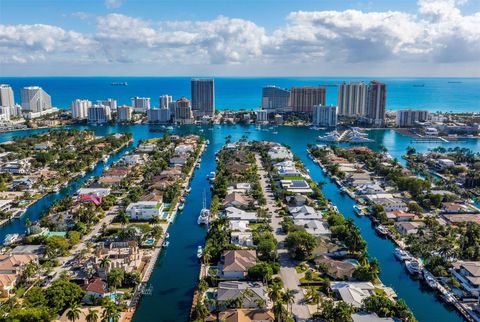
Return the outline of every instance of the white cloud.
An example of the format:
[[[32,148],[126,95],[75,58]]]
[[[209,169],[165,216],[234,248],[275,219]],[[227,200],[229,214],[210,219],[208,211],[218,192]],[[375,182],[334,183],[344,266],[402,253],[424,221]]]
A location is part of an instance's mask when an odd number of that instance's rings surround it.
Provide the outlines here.
[[[123,3],[122,0],[105,0],[104,2],[105,6],[109,9],[113,9],[121,7]]]
[[[321,71],[324,66],[347,68],[351,66],[355,70],[364,65],[392,66],[392,70],[398,70],[399,66],[411,66],[412,70],[417,69],[419,65],[432,66],[436,64],[458,64],[463,66],[467,62],[480,63],[480,12],[464,16],[459,8],[465,0],[419,0],[417,14],[396,11],[376,12],[364,12],[357,10],[333,11],[304,11],[292,12],[287,16],[285,25],[268,34],[263,27],[251,21],[220,16],[210,21],[151,21],[115,13],[96,18],[96,30],[88,34],[65,30],[59,27],[50,25],[0,25],[0,58],[2,62],[23,63],[66,61],[87,65],[136,63],[167,67],[178,66],[210,66],[215,70],[217,65],[239,70],[230,66],[239,64],[255,73],[259,65],[268,69],[277,66],[301,66],[309,72],[314,67]],[[114,1],[105,1],[111,5]]]

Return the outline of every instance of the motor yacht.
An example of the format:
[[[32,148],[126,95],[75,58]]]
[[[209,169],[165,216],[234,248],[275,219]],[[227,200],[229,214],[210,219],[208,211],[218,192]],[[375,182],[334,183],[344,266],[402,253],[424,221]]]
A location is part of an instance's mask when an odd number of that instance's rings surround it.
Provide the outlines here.
[[[377,232],[379,234],[383,236],[387,235],[389,233],[388,229],[384,226],[383,225],[379,225],[375,227],[375,229]]]
[[[409,273],[413,275],[417,275],[421,273],[422,269],[422,265],[418,259],[411,259],[413,260],[409,260],[405,261],[406,268]]]
[[[394,256],[399,260],[402,261],[411,260],[411,258],[412,258],[408,252],[400,248],[396,248],[394,252]]]
[[[332,131],[323,136],[319,136],[317,137],[317,141],[330,142],[339,142],[340,140],[340,136],[336,130],[335,130],[333,131]]]
[[[12,234],[8,234],[5,236],[4,243],[3,241],[4,246],[9,246],[15,243],[21,239],[20,235],[16,233]]]
[[[203,250],[202,246],[198,246],[197,251],[197,258],[200,259],[203,255]]]
[[[353,208],[355,214],[359,216],[364,216],[365,214],[361,208],[357,205],[354,205]]]

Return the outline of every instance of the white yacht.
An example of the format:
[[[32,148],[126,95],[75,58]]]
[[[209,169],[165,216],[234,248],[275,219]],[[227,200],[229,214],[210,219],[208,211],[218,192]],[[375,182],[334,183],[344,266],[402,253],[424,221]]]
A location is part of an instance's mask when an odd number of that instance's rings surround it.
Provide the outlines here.
[[[415,259],[405,261],[405,263],[407,270],[410,274],[415,275],[420,274],[422,270],[422,266],[421,262],[417,259],[413,258]]]
[[[348,138],[348,141],[354,143],[361,143],[370,142],[374,142],[374,140],[368,138],[367,135],[367,134],[353,130],[352,130]]]
[[[16,233],[12,234],[7,234],[5,237],[4,242],[4,246],[8,246],[13,244],[21,239],[20,235]]]
[[[205,190],[203,193],[203,207],[200,212],[200,214],[197,220],[197,223],[200,225],[207,225],[209,224],[210,216],[210,211],[206,206],[206,201]]]
[[[364,216],[365,214],[361,208],[357,205],[354,205],[353,208],[355,214],[359,216]]]
[[[394,255],[398,260],[403,261],[411,260],[411,258],[412,258],[408,252],[400,248],[396,248],[394,252]]]
[[[168,247],[170,242],[167,240],[163,243],[162,247],[167,248]]]
[[[215,176],[215,172],[211,171],[209,175],[207,175],[207,180],[211,181],[211,182],[215,180],[216,174]]]
[[[200,259],[203,255],[203,250],[202,246],[198,246],[197,253],[197,258]]]
[[[328,133],[324,136],[319,136],[317,137],[317,141],[332,142],[339,142],[340,140],[340,136],[336,130],[335,130]]]
[[[425,281],[428,285],[430,287],[433,289],[437,289],[439,285],[438,281],[436,280],[434,275],[428,271],[427,270],[423,270],[423,274]]]
[[[382,225],[379,225],[375,227],[375,229],[377,232],[379,234],[383,236],[387,235],[389,233],[387,228],[386,227]]]

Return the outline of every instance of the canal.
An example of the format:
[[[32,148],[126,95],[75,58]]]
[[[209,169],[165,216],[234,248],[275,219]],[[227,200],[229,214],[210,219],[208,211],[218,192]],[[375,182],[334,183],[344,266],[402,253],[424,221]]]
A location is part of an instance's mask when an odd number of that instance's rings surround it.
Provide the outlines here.
[[[368,218],[360,218],[355,216],[352,209],[354,202],[349,197],[342,195],[336,185],[329,181],[318,166],[308,158],[306,148],[309,143],[315,143],[315,137],[321,133],[307,128],[278,127],[274,130],[279,134],[249,126],[236,126],[207,127],[189,126],[175,128],[175,134],[198,134],[211,141],[202,157],[202,166],[196,170],[191,183],[192,190],[186,199],[185,209],[179,213],[169,229],[170,237],[170,246],[163,251],[156,264],[150,283],[153,287],[153,293],[143,298],[134,318],[135,322],[148,321],[187,321],[193,293],[198,278],[199,264],[195,254],[199,244],[203,246],[206,230],[198,226],[196,220],[202,205],[202,195],[205,190],[208,205],[210,198],[210,191],[205,176],[215,169],[215,154],[225,143],[226,139],[230,137],[233,142],[245,137],[250,140],[264,140],[275,141],[286,144],[302,159],[314,180],[327,182],[322,189],[327,198],[331,200],[346,217],[352,218],[359,227],[364,238],[367,242],[370,256],[379,259],[382,281],[396,291],[399,297],[405,300],[419,321],[433,321],[440,322],[463,321],[460,316],[437,300],[434,294],[425,289],[409,277],[401,263],[395,260],[392,254],[394,247],[391,241],[379,237],[375,232]],[[105,166],[101,163],[92,171],[87,173],[85,177],[74,182],[57,194],[47,196],[40,200],[19,220],[15,220],[0,228],[0,238],[9,233],[23,233],[25,229],[24,224],[27,217],[35,221],[46,208],[54,201],[74,193],[83,182],[93,176],[101,175]],[[408,138],[390,130],[369,131],[369,137],[374,138],[376,143],[366,144],[375,150],[385,146],[391,155],[400,160],[408,145],[412,145],[420,152],[439,145],[439,144],[412,144]],[[126,152],[132,149],[140,140],[155,137],[160,137],[161,133],[149,132],[150,125],[117,125],[100,127],[78,126],[74,128],[94,130],[99,135],[131,132],[135,142],[108,160],[109,164],[117,160]],[[444,147],[462,146],[480,152],[480,143],[474,139],[466,141],[440,144]],[[31,135],[45,130],[11,132],[0,134],[0,142],[6,141],[18,136]]]

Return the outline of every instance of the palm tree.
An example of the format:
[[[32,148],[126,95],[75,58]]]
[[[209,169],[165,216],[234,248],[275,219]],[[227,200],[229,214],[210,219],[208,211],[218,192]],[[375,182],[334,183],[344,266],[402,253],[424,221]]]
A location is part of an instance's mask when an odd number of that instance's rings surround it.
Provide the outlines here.
[[[280,322],[287,321],[289,317],[288,311],[285,308],[282,302],[280,301],[279,301],[275,303],[273,307],[274,317],[275,315],[275,321]]]
[[[127,225],[129,222],[129,218],[125,211],[121,211],[118,215],[120,223],[121,223],[123,227]]]
[[[101,268],[106,269],[108,266],[109,268],[110,260],[107,256],[106,256],[102,258],[99,265]]]
[[[98,312],[96,310],[90,309],[89,308],[88,313],[86,316],[86,321],[89,322],[97,322],[98,320]]]
[[[73,303],[70,307],[70,308],[66,315],[69,321],[70,321],[74,322],[80,318],[80,308],[79,308],[77,303]]]
[[[282,288],[278,283],[273,283],[268,291],[268,295],[273,302],[275,303],[281,299],[282,297]]]
[[[116,322],[119,320],[120,314],[118,311],[116,304],[111,301],[111,300],[107,298],[108,300],[105,301],[102,306],[104,310],[102,317],[102,321],[105,322]]]
[[[295,298],[295,291],[291,289],[287,289],[284,294],[283,297],[283,298],[287,305],[287,309],[289,304],[290,306],[290,313],[291,313],[293,309],[293,305]]]

